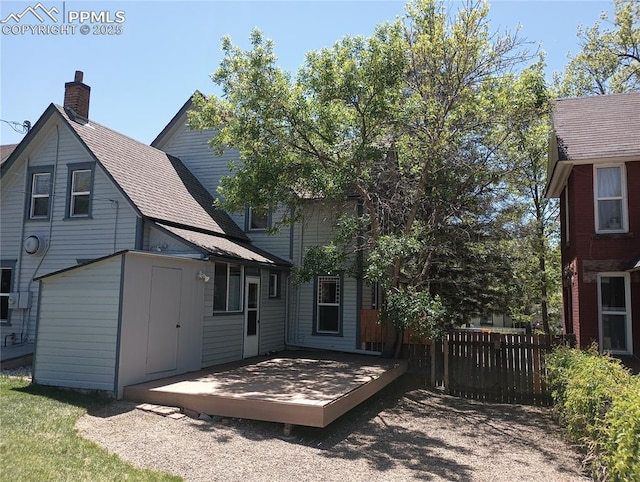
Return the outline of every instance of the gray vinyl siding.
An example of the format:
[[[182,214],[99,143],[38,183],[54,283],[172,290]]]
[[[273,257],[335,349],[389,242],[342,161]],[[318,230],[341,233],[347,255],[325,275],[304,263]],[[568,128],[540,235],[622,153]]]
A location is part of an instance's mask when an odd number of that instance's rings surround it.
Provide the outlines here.
[[[116,257],[43,280],[40,304],[40,316],[35,354],[35,382],[46,385],[114,391],[121,270],[121,257]]]
[[[247,212],[243,212],[232,216],[234,220],[240,226],[245,228],[247,234],[251,239],[253,244],[285,260],[291,260],[290,255],[291,231],[289,226],[282,226],[277,232],[253,230],[246,229],[247,222],[245,218]],[[281,221],[283,217],[289,214],[288,210],[281,208],[271,214],[272,226],[276,226]]]
[[[120,250],[135,248],[137,214],[99,165],[95,164],[91,218],[66,219],[66,205],[68,170],[67,165],[91,162],[91,156],[64,124],[59,122],[59,146],[57,140],[55,125],[42,132],[43,141],[28,152],[12,166],[2,179],[2,244],[3,258],[19,256],[23,239],[34,234],[45,235],[49,240],[49,248],[43,256],[22,254],[21,263],[17,263],[16,274],[19,278],[18,291],[32,291],[32,308],[28,310],[14,310],[12,314],[12,324],[22,325],[23,318],[27,319],[25,334],[27,339],[33,340],[35,333],[36,306],[38,301],[38,284],[31,282],[33,278],[75,265],[78,259],[87,260],[99,258]],[[51,222],[47,220],[24,220],[28,204],[25,199],[28,181],[25,177],[25,169],[41,166],[51,166],[56,164],[56,150],[58,159],[54,182]],[[21,226],[24,221],[24,232],[21,237]]]
[[[202,368],[235,361],[242,359],[244,313],[213,313],[213,282],[205,284],[202,347]],[[213,263],[210,264],[204,272],[213,279]]]
[[[234,361],[242,360],[243,336],[243,326],[244,320],[243,313],[231,314],[221,314],[217,313],[212,316],[210,312],[204,316],[203,333],[202,368]]]
[[[157,252],[181,254],[202,254],[191,246],[181,241],[175,237],[149,225],[146,231],[145,239],[147,240],[145,249],[153,252]]]
[[[202,367],[206,367],[241,360],[243,357],[244,329],[244,312],[234,313],[213,313],[213,283],[208,283],[205,287],[203,338]],[[281,298],[269,299],[268,294],[268,270],[261,270],[260,338],[259,353],[263,354],[268,352],[282,350],[285,346],[285,333],[286,299],[284,287]],[[213,266],[211,265],[205,271],[208,276],[213,276]],[[285,283],[285,273],[280,278]]]
[[[298,286],[292,285],[290,291],[290,319],[287,343],[291,345],[322,349],[351,351],[359,347],[359,341],[356,337],[360,306],[357,306],[357,279],[344,276],[342,280],[342,303],[341,307],[342,319],[342,335],[314,334],[314,312],[317,307],[313,281]],[[310,201],[305,210],[302,222],[296,226],[293,259],[296,264],[301,264],[303,252],[310,247],[323,245],[332,238],[332,227],[336,214],[346,207],[344,206]]]
[[[185,165],[211,194],[215,198],[219,197],[218,188],[221,177],[230,175],[229,161],[237,162],[240,158],[237,149],[228,149],[220,156],[216,156],[207,141],[213,136],[213,131],[195,131],[188,129],[186,125],[182,125],[167,139],[157,147],[172,155],[180,158]],[[257,231],[248,231],[247,235],[251,238],[254,245],[284,259],[289,259],[290,245],[290,229],[285,227],[277,233],[273,234]],[[229,214],[237,225],[245,229],[245,211]],[[280,210],[272,215],[274,222],[282,218],[286,211]]]
[[[261,283],[261,301],[260,324],[260,353],[283,350],[285,346],[285,327],[286,305],[286,295],[284,285],[286,282],[286,273],[282,273],[280,277],[281,289],[281,296],[278,298],[269,298],[269,270],[262,270]]]
[[[228,163],[239,159],[239,152],[235,149],[230,149],[226,151],[219,157],[215,155],[207,141],[213,136],[213,131],[209,130],[203,131],[196,131],[188,129],[186,125],[182,125],[167,141],[158,147],[164,151],[181,159],[184,164],[210,193],[213,197],[218,197],[217,188],[221,177],[229,174]]]

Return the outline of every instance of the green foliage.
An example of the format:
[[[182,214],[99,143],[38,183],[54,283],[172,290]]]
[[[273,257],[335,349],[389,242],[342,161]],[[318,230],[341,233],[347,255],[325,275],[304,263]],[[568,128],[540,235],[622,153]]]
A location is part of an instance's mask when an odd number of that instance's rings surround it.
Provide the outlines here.
[[[614,19],[610,21],[607,14],[603,13],[599,21],[589,28],[581,26],[578,30],[582,50],[570,60],[562,76],[556,74],[555,81],[559,94],[564,97],[628,92],[640,90],[640,3],[636,0],[614,0]]]
[[[273,43],[256,30],[251,35],[251,49],[244,51],[225,38],[222,43],[224,58],[212,78],[222,89],[222,97],[198,98],[188,120],[193,128],[214,130],[211,146],[219,150],[235,145],[241,155],[232,165],[233,175],[221,180],[221,207],[234,211],[246,206],[293,206],[303,219],[312,199],[338,203],[357,197],[363,209],[333,221],[334,240],[306,252],[304,262],[296,274],[299,281],[309,280],[314,274],[350,271],[384,286],[389,296],[403,285],[420,304],[423,296],[435,297],[460,320],[507,304],[514,276],[509,261],[511,254],[501,252],[504,233],[499,214],[507,206],[504,188],[505,172],[513,169],[512,153],[502,148],[519,126],[527,125],[546,102],[544,80],[528,71],[522,78],[514,73],[529,57],[516,34],[500,34],[490,31],[487,3],[469,0],[455,13],[446,10],[449,4],[435,0],[416,0],[409,3],[403,18],[377,27],[372,37],[344,37],[331,47],[308,53],[304,64],[294,76],[278,68]],[[363,267],[353,267],[361,259]]]
[[[637,480],[640,472],[640,377],[631,375],[618,361],[606,355],[599,355],[596,346],[585,352],[565,347],[560,347],[547,357],[548,376],[553,398],[561,420],[566,425],[569,436],[589,448],[594,475],[603,479],[616,481]]]
[[[27,380],[0,376],[0,420],[0,447],[1,465],[0,471],[2,480],[18,482],[43,481],[120,481],[125,480],[148,481],[177,481],[181,478],[148,470],[137,469],[125,463],[117,456],[109,453],[95,444],[78,436],[75,427],[76,420],[89,409],[95,409],[109,402],[97,396],[39,386],[30,386]]]
[[[391,289],[387,292],[386,301],[387,305],[385,313],[398,329],[405,330],[412,328],[419,339],[428,338],[436,338],[443,335],[447,322],[450,318],[450,315],[438,296],[432,297],[428,291],[419,291],[414,287],[408,287],[404,289]]]
[[[598,448],[603,454],[603,465],[608,468],[608,475],[612,481],[623,481],[640,480],[640,376],[631,377],[629,384],[616,394],[611,407],[607,412],[602,422],[604,435],[603,440],[598,443]]]

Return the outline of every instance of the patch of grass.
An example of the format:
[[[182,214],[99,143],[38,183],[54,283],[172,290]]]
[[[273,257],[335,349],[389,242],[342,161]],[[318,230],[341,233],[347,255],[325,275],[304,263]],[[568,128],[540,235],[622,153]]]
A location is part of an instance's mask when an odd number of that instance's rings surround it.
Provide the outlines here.
[[[33,385],[28,380],[0,376],[0,480],[5,481],[121,481],[125,480],[146,481],[178,481],[183,479],[154,471],[137,469],[94,443],[78,436],[75,427],[76,420],[87,411],[110,402],[100,396]]]

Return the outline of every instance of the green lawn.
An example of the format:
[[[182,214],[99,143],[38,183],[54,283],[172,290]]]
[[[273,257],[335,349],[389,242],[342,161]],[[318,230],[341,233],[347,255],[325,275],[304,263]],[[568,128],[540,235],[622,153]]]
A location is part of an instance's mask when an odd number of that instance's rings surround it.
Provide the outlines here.
[[[78,418],[92,408],[109,402],[97,396],[39,386],[32,386],[28,380],[0,376],[0,480],[13,482],[26,481],[124,481],[178,481],[183,479],[153,471],[137,469],[93,443],[78,436],[74,427]]]

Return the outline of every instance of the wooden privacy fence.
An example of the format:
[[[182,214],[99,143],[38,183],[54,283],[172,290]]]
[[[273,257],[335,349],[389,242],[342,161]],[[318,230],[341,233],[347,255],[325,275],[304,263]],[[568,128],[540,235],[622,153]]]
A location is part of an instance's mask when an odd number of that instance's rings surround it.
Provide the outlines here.
[[[546,373],[544,358],[550,347],[540,335],[512,334],[504,334],[487,332],[457,331],[449,332],[444,340],[444,386],[447,393],[467,398],[490,400],[499,402],[514,403],[550,404],[550,396],[546,382]]]
[[[543,336],[522,334],[507,334],[485,331],[455,330],[450,332],[441,340],[417,339],[410,333],[404,334],[401,356],[409,361],[409,371],[427,374],[433,387],[443,388],[449,395],[507,403],[527,403],[541,405],[551,404],[551,400],[546,380],[545,355],[550,349]],[[377,311],[364,309],[361,318],[361,348],[382,352],[385,330],[377,321]]]

